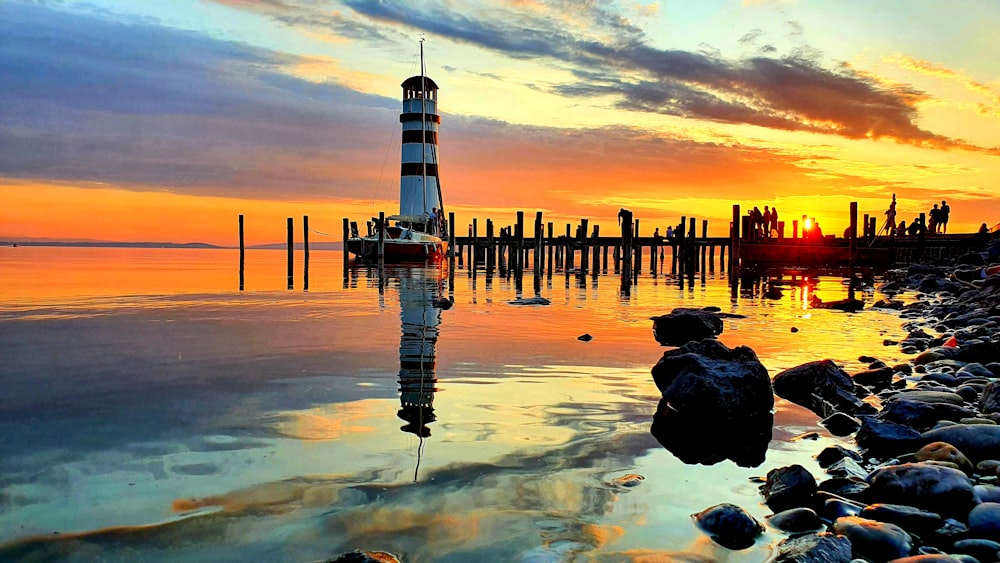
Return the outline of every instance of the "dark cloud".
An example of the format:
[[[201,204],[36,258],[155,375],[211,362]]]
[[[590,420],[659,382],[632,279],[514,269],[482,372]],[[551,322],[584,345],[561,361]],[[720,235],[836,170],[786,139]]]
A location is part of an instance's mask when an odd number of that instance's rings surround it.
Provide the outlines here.
[[[927,97],[916,89],[887,87],[848,68],[828,69],[819,64],[820,52],[803,45],[785,58],[755,57],[737,61],[725,59],[711,51],[699,53],[650,47],[641,31],[586,4],[584,13],[596,14],[590,20],[596,25],[605,25],[604,31],[615,40],[595,40],[566,29],[560,19],[513,14],[468,16],[455,13],[439,5],[415,7],[408,3],[379,0],[344,0],[357,13],[384,22],[411,27],[520,58],[546,57],[575,66],[591,76],[589,83],[556,85],[552,90],[568,96],[617,95],[617,107],[730,123],[743,123],[790,130],[804,130],[853,138],[884,137],[925,147],[982,150],[959,140],[933,134],[918,127],[916,103]],[[793,36],[801,36],[802,26],[790,20],[785,24]],[[755,29],[742,38],[749,43],[759,39]],[[773,52],[773,46],[764,46],[762,52]]]
[[[314,158],[333,167],[365,161],[361,147],[382,145],[385,136],[372,130],[371,123],[396,123],[397,100],[363,94],[333,83],[316,84],[290,76],[285,69],[298,60],[283,54],[144,23],[120,23],[104,17],[79,15],[28,4],[12,3],[0,5],[0,75],[5,76],[0,95],[4,126],[0,128],[0,176],[90,181],[173,189],[184,192],[275,197],[359,192],[368,187],[355,184],[338,186],[304,163]],[[372,156],[373,169],[382,159]]]

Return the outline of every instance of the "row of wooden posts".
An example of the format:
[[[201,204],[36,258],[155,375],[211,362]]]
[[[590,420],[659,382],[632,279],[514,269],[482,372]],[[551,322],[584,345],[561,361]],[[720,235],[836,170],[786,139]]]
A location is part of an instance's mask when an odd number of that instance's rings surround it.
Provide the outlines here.
[[[639,237],[639,220],[633,220],[630,212],[623,210],[621,236],[601,237],[599,225],[594,225],[592,234],[587,235],[590,228],[588,219],[582,218],[574,233],[571,224],[566,224],[565,235],[556,237],[553,222],[544,223],[542,211],[536,212],[533,237],[529,238],[525,235],[523,211],[518,211],[516,224],[497,229],[491,218],[486,220],[484,236],[480,236],[478,218],[473,218],[466,237],[457,237],[453,228],[448,234],[449,260],[474,271],[482,264],[486,270],[503,269],[521,273],[530,262],[535,275],[551,274],[558,269],[596,275],[602,270],[607,273],[609,269],[609,254],[613,255],[615,273],[632,270],[636,274],[641,273],[644,249],[649,248],[651,273],[659,273],[663,250],[669,246],[672,255],[671,272],[685,274],[714,269],[716,247],[720,248],[719,271],[726,271],[725,250],[729,239],[707,237],[708,220],[702,221],[702,238],[696,238],[696,218],[681,217],[681,222],[689,227],[687,235],[680,228],[675,238]],[[358,232],[358,226],[345,218],[343,222],[344,245],[352,234]],[[449,225],[455,225],[455,213],[449,213]],[[380,213],[379,222],[384,224],[384,213]],[[349,258],[345,252],[345,265]]]
[[[531,262],[536,278],[561,269],[568,275],[574,271],[580,275],[607,273],[612,263],[614,272],[633,283],[643,269],[644,249],[649,249],[650,272],[657,276],[664,265],[664,251],[668,246],[671,251],[670,273],[693,277],[696,272],[714,272],[716,246],[719,250],[718,267],[720,272],[729,272],[730,281],[739,280],[742,242],[759,242],[759,236],[751,226],[749,217],[740,214],[740,205],[734,205],[729,237],[707,237],[708,220],[701,220],[701,237],[696,236],[696,217],[682,217],[673,238],[639,237],[639,220],[634,218],[631,211],[622,209],[619,214],[621,233],[615,236],[601,236],[599,225],[594,225],[591,233],[588,219],[581,219],[574,232],[571,224],[566,223],[564,235],[556,236],[553,222],[544,223],[542,211],[536,212],[533,237],[525,236],[524,211],[517,211],[515,224],[497,229],[491,218],[486,220],[484,237],[479,235],[479,220],[473,217],[467,237],[456,237],[452,227],[448,234],[448,255],[453,271],[456,265],[475,271],[482,264],[487,272],[506,271],[523,275],[525,266]],[[860,240],[873,240],[880,232],[875,217],[864,216],[861,237],[855,235],[858,231],[857,202],[851,202],[847,252],[853,261]],[[293,240],[294,220],[287,217],[287,286],[292,290],[294,282]],[[302,224],[304,256],[303,289],[309,288],[309,217],[303,215]],[[357,232],[357,224],[343,218],[344,265],[346,273],[350,257],[346,249],[348,238]],[[244,289],[244,217],[241,213],[239,221],[240,263],[240,290]],[[917,259],[925,248],[922,230],[913,246]],[[778,241],[785,240],[784,221],[778,223],[774,238]],[[792,240],[799,239],[799,221],[792,221]],[[379,236],[378,253],[382,255],[384,230],[376,229]],[[385,213],[379,212],[379,224],[385,224]],[[449,225],[456,225],[453,211],[449,216]],[[920,224],[925,220],[921,213]]]

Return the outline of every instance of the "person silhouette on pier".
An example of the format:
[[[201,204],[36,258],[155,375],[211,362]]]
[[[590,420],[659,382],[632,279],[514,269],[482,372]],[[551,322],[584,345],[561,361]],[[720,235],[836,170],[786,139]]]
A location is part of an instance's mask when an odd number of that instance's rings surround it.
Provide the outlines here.
[[[893,194],[891,203],[890,203],[889,207],[885,212],[886,218],[885,229],[888,233],[892,233],[894,228],[896,224],[895,220],[896,216],[896,194]]]
[[[947,234],[947,226],[949,219],[950,211],[950,207],[945,200],[942,200],[941,205],[939,216],[940,218],[939,224],[940,228],[940,232],[943,234]]]

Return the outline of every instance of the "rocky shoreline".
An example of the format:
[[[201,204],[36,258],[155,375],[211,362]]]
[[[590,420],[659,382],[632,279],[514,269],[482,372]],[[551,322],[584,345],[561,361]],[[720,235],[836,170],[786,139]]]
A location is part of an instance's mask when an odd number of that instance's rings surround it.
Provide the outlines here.
[[[850,375],[830,360],[813,361],[784,371],[770,378],[752,350],[741,345],[731,350],[713,338],[723,330],[717,309],[679,309],[653,320],[657,341],[678,347],[666,352],[651,372],[663,396],[650,430],[663,445],[685,463],[714,463],[727,458],[748,468],[762,463],[771,434],[773,394],[812,410],[829,433],[843,438],[843,444],[826,448],[815,455],[827,475],[815,476],[799,464],[771,469],[761,481],[760,494],[772,513],[762,524],[741,507],[722,503],[693,515],[698,527],[723,547],[736,550],[751,547],[767,526],[788,535],[774,547],[774,562],[929,561],[980,563],[1000,560],[1000,275],[985,276],[984,261],[1000,249],[1000,241],[994,241],[991,252],[966,257],[962,266],[917,265],[891,273],[880,289],[887,295],[917,291],[917,299],[908,305],[892,299],[877,302],[874,307],[899,310],[908,334],[902,342],[886,341],[886,346],[898,346],[913,359],[891,366],[871,356],[860,358],[869,368]]]

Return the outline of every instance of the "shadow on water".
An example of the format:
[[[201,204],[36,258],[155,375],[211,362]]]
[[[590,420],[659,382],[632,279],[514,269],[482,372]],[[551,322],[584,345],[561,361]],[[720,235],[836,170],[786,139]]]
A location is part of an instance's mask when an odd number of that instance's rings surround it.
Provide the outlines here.
[[[728,459],[743,467],[757,467],[763,463],[771,440],[774,416],[771,412],[735,420],[723,420],[707,416],[691,416],[682,414],[670,408],[665,399],[661,399],[649,430],[659,443],[685,464],[713,465]]]

